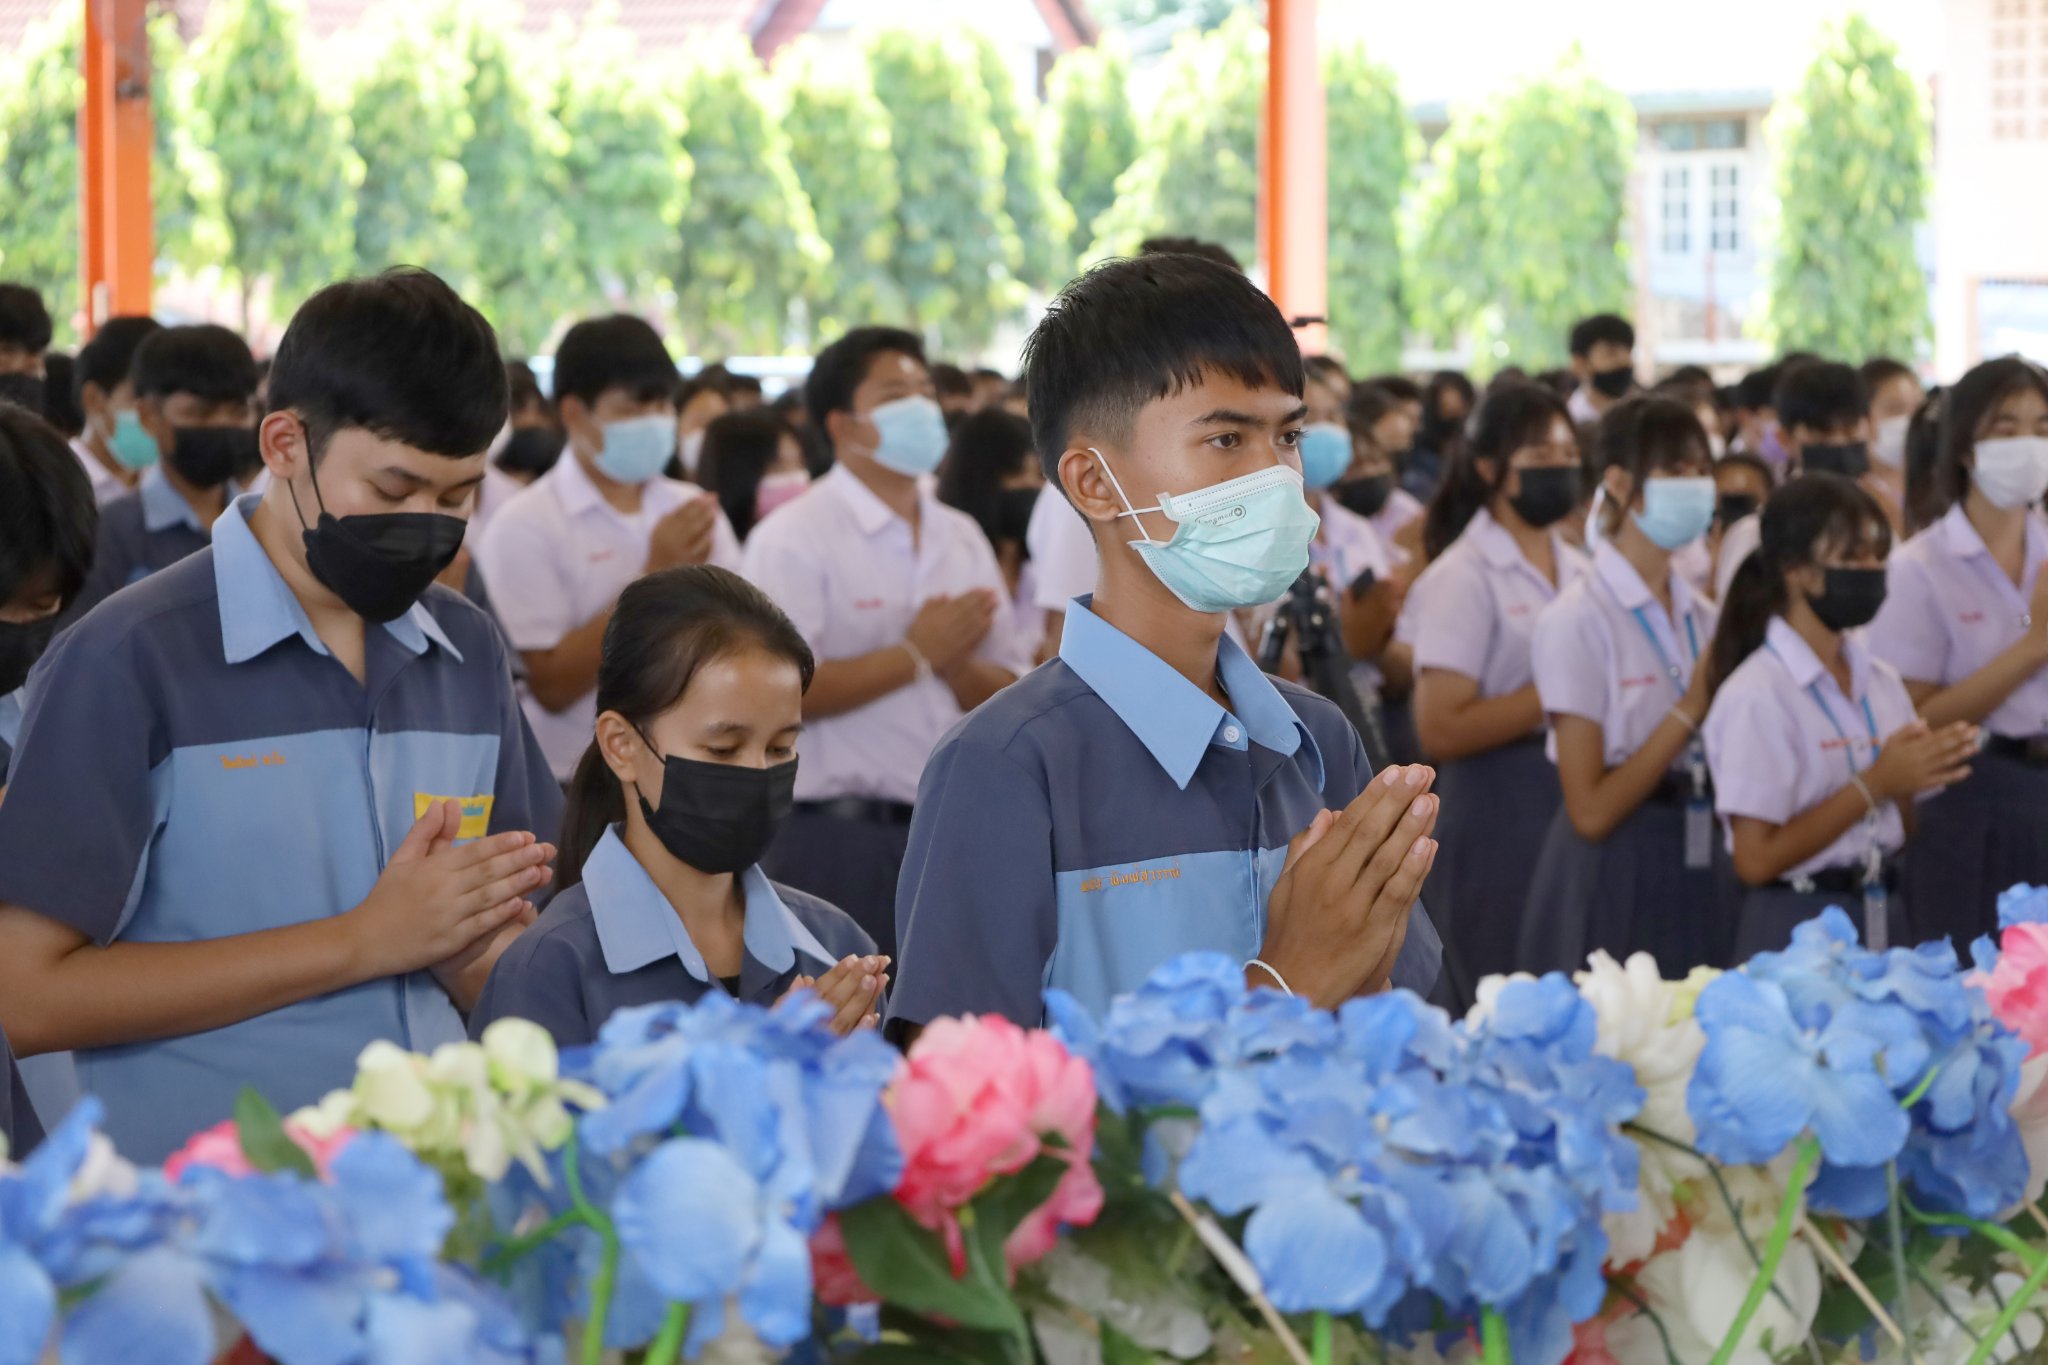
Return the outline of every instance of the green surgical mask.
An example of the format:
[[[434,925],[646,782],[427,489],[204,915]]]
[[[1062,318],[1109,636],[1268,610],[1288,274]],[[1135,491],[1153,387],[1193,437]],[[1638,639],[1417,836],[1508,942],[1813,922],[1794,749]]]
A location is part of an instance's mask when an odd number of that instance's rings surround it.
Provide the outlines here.
[[[125,469],[132,471],[145,470],[157,464],[160,454],[156,441],[142,425],[134,409],[122,409],[117,412],[114,432],[108,442],[108,447],[118,463]]]

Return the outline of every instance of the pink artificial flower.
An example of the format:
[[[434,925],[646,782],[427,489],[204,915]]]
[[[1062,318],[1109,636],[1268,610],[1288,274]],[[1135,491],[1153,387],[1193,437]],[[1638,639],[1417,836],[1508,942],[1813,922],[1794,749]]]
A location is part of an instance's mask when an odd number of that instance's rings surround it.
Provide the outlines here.
[[[876,1302],[880,1298],[861,1279],[851,1260],[838,1215],[828,1215],[811,1240],[814,1291],[819,1301],[828,1305],[841,1306]]]
[[[1602,1316],[1574,1325],[1574,1349],[1566,1360],[1565,1365],[1621,1365],[1609,1347],[1606,1334],[1607,1324]]]
[[[236,1122],[230,1119],[197,1133],[179,1150],[166,1159],[162,1168],[166,1179],[175,1183],[187,1168],[193,1166],[209,1167],[238,1178],[256,1174],[245,1156]],[[310,1158],[320,1179],[327,1180],[332,1159],[357,1135],[354,1129],[342,1128],[323,1138],[315,1136],[299,1125],[287,1122],[285,1132]]]
[[[2033,1054],[2048,1052],[2048,923],[2019,923],[2003,932],[2000,955],[1993,972],[1972,977],[1973,982],[1983,987],[1996,1016],[2027,1042]]]
[[[905,1155],[905,1173],[895,1196],[919,1223],[943,1234],[957,1275],[965,1271],[965,1253],[957,1212],[993,1179],[1021,1171],[1048,1148],[1043,1139],[1056,1135],[1061,1145],[1050,1149],[1070,1167],[1049,1200],[1025,1219],[1006,1242],[1006,1254],[1012,1270],[1048,1253],[1062,1224],[1086,1225],[1099,1214],[1104,1195],[1091,1167],[1097,1102],[1091,1067],[1070,1054],[1050,1033],[1024,1030],[996,1015],[936,1021],[921,1034],[890,1097],[891,1114]]]

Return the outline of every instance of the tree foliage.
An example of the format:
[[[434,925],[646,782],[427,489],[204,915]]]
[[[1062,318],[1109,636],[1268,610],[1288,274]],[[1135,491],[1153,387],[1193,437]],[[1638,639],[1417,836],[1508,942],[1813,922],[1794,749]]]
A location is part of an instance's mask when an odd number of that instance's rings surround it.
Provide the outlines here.
[[[1188,29],[1204,31],[1219,27],[1235,14],[1258,7],[1245,0],[1096,0],[1092,8],[1103,24],[1128,29],[1142,28],[1154,25],[1177,24]]]
[[[777,354],[787,346],[792,307],[817,284],[829,256],[792,165],[787,137],[772,115],[767,98],[766,77],[750,47],[736,35],[703,44],[682,79],[680,102],[686,124],[683,145],[694,166],[689,199],[682,213],[676,287],[678,309],[700,354]]]
[[[354,209],[354,270],[367,275],[401,263],[421,266],[458,279],[467,270],[467,226],[463,197],[465,176],[458,158],[470,134],[465,92],[470,74],[458,48],[429,32],[417,11],[389,5],[379,13],[352,86],[352,144],[364,167]]]
[[[1022,305],[1023,290],[1013,275],[1020,248],[1004,204],[1003,151],[971,53],[947,37],[898,31],[877,34],[869,50],[875,88],[887,92],[893,143],[899,150],[900,193],[891,268],[918,325],[945,350],[972,355],[987,347],[997,327]]]
[[[891,141],[888,116],[875,95],[864,59],[850,64],[831,60],[812,38],[804,38],[778,57],[776,72],[794,169],[815,213],[818,231],[831,252],[831,267],[808,303],[810,338],[820,345],[852,326],[900,318],[906,306],[889,270],[891,241],[898,204],[898,169]]]
[[[1169,71],[1151,119],[1149,144],[1116,184],[1116,202],[1098,218],[1092,256],[1129,254],[1148,235],[1191,235],[1219,242],[1249,265],[1257,255],[1258,149],[1266,82],[1266,34],[1255,12],[1243,9],[1213,32],[1177,38],[1168,59]]]
[[[225,265],[242,284],[246,314],[250,290],[260,279],[271,282],[273,311],[287,313],[292,301],[342,273],[352,260],[352,196],[362,168],[348,144],[345,120],[326,106],[321,87],[307,68],[301,41],[301,15],[293,0],[218,0],[209,7],[205,32],[193,54],[195,145],[205,148],[217,171],[216,207],[224,231]]]
[[[1398,368],[1406,330],[1399,214],[1409,174],[1419,143],[1390,70],[1371,61],[1362,48],[1354,46],[1330,52],[1324,62],[1327,116],[1328,198],[1328,310],[1331,340],[1355,371],[1381,372]]]
[[[989,99],[990,116],[1003,149],[1004,207],[1019,241],[1018,278],[1035,289],[1051,290],[1066,282],[1073,264],[1068,252],[1075,216],[1054,183],[1052,168],[1037,122],[1019,99],[1015,76],[998,47],[983,31],[972,32],[980,79]]]
[[[1593,78],[1576,50],[1551,74],[1512,88],[1478,108],[1459,112],[1435,152],[1436,174],[1421,196],[1411,252],[1418,328],[1439,344],[1468,343],[1481,370],[1512,362],[1534,371],[1564,362],[1571,323],[1593,312],[1627,308],[1631,290],[1623,227],[1635,121],[1626,98]]]
[[[1074,214],[1065,264],[1069,269],[1082,258],[1095,238],[1097,220],[1116,199],[1118,179],[1140,155],[1139,135],[1129,95],[1130,65],[1118,42],[1108,36],[1096,45],[1079,48],[1061,57],[1048,76],[1047,103],[1057,187]]]
[[[1898,62],[1898,48],[1858,14],[1830,26],[1798,90],[1772,113],[1771,139],[1775,147],[1779,218],[1763,330],[1775,348],[1853,357],[1877,354],[1912,355],[1929,328],[1927,286],[1914,250],[1914,229],[1924,219],[1930,186],[1928,118],[1920,89]]]

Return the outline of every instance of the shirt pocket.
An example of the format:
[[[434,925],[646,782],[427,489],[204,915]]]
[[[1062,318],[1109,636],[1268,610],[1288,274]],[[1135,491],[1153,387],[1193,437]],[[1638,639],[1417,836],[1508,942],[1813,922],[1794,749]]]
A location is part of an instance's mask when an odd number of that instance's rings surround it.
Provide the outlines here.
[[[1153,970],[1175,957],[1193,951],[1221,952],[1241,962],[1257,954],[1264,915],[1264,855],[1252,850],[1226,850],[1182,855],[1058,874],[1056,882],[1059,939],[1046,971],[1046,985],[1067,990],[1099,1015],[1117,995],[1136,990]]]

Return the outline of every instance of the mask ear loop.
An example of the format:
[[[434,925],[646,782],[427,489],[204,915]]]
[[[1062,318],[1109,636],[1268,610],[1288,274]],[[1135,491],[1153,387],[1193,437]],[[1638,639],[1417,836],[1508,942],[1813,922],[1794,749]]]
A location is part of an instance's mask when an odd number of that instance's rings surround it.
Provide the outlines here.
[[[1143,543],[1154,545],[1162,544],[1150,536],[1142,520],[1143,513],[1132,504],[1106,459],[1097,448],[1089,447],[1088,451],[1095,458],[1126,510],[1119,517],[1127,516],[1137,522]],[[1146,512],[1162,512],[1163,508],[1156,506],[1143,510]]]
[[[322,516],[327,515],[317,481],[317,469],[309,430],[302,419],[296,419],[300,426],[307,453],[309,478],[316,496],[316,503]],[[294,481],[287,481],[286,487],[303,530],[310,531],[297,498]]]

